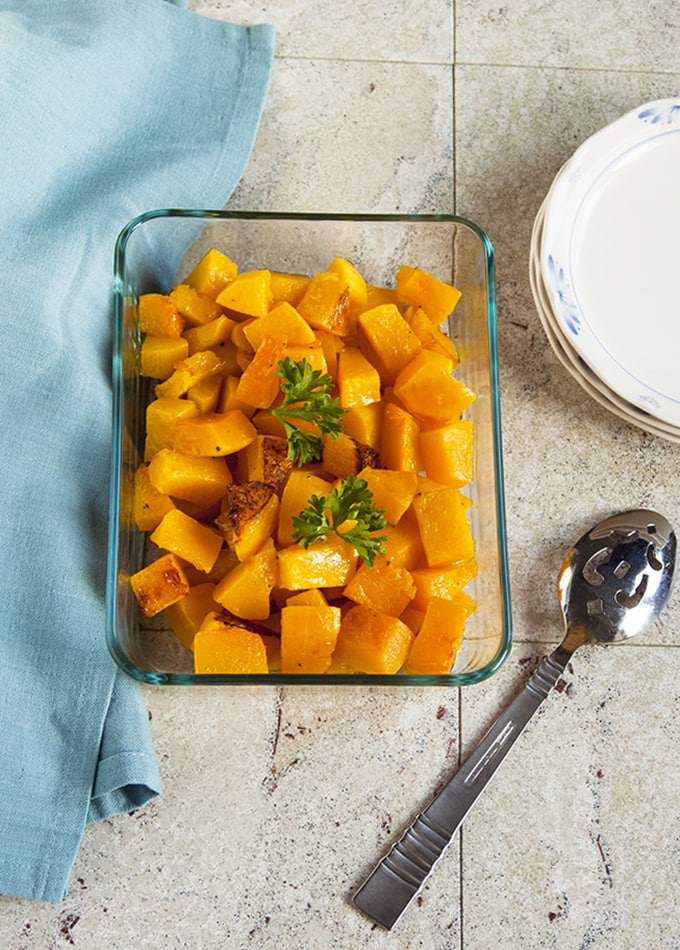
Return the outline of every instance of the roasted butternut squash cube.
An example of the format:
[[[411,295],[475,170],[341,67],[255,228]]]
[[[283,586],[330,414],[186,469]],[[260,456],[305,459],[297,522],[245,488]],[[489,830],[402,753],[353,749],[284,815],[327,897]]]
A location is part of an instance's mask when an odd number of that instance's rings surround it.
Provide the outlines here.
[[[357,563],[357,555],[353,547],[346,542],[335,533],[331,533],[326,541],[314,541],[307,549],[295,543],[279,550],[279,583],[282,588],[292,591],[309,589],[315,587],[327,588],[346,585],[354,574]]]
[[[403,265],[397,270],[396,279],[396,289],[400,300],[408,304],[420,307],[426,312],[433,323],[439,324],[449,317],[455,308],[461,295],[460,291],[420,268]]]
[[[359,476],[365,480],[373,496],[373,503],[376,508],[383,511],[386,519],[389,524],[395,525],[410,506],[418,487],[418,481],[416,473],[389,469],[366,467],[359,472]]]
[[[312,495],[323,496],[329,491],[329,484],[323,478],[297,468],[292,468],[282,493],[277,532],[277,543],[281,548],[293,544],[293,517],[299,515],[302,510],[306,508]],[[316,585],[310,584],[305,586],[311,587]]]
[[[285,606],[326,606],[328,601],[323,591],[318,588],[313,588],[289,595],[285,599]]]
[[[383,465],[387,468],[401,471],[416,472],[422,468],[419,446],[420,422],[414,415],[394,402],[387,402],[383,408],[381,431],[380,454]]]
[[[189,345],[184,337],[161,337],[147,334],[142,342],[140,354],[140,372],[142,376],[162,380],[167,379],[173,372],[177,363],[189,356]]]
[[[350,313],[356,314],[366,309],[367,295],[367,285],[365,279],[355,266],[347,259],[340,257],[336,257],[327,268],[329,272],[338,274],[348,288]]]
[[[167,337],[179,337],[185,327],[185,320],[179,313],[172,299],[167,295],[156,293],[142,294],[139,299],[139,322],[141,333]]]
[[[263,620],[269,617],[271,610],[271,592],[277,581],[277,552],[270,538],[259,552],[236,565],[216,586],[213,597],[223,607],[238,617],[251,620]]]
[[[236,462],[236,477],[239,482],[259,481],[270,485],[277,493],[282,490],[295,462],[288,457],[288,444],[285,438],[258,434],[255,439],[244,448],[238,452]]]
[[[223,544],[222,535],[178,509],[169,510],[151,535],[151,541],[163,550],[169,551],[203,571],[210,571],[215,563]]]
[[[256,632],[231,623],[223,619],[217,614],[208,614],[195,636],[193,641],[194,655],[194,669],[196,673],[205,674],[249,675],[265,674],[269,672],[266,649],[262,637]]]
[[[180,283],[171,290],[170,296],[178,311],[184,318],[187,324],[191,326],[197,326],[205,324],[219,317],[222,313],[222,309],[210,296],[202,294],[189,284]]]
[[[371,607],[387,615],[398,617],[409,604],[415,593],[415,588],[408,570],[378,557],[371,568],[363,562],[345,588],[345,596],[355,603]]]
[[[354,671],[377,675],[392,675],[397,673],[404,663],[413,640],[413,634],[409,627],[399,619],[382,613],[373,608],[358,604],[347,611],[343,617],[333,658],[334,662]]]
[[[339,607],[324,605],[291,605],[281,608],[281,673],[301,673],[316,674],[325,673],[331,664],[332,654],[336,644],[341,622],[341,611]]]
[[[380,452],[381,441],[383,410],[382,401],[368,405],[351,407],[344,412],[341,421],[342,429],[345,433],[358,441],[370,446]]]
[[[303,275],[291,273],[271,271],[271,285],[273,301],[273,306],[281,302],[287,302],[293,306],[297,306],[309,285],[311,278],[307,275]]]
[[[238,267],[229,257],[213,247],[204,255],[188,276],[184,279],[184,283],[192,287],[200,293],[215,299],[225,286],[237,276]]]
[[[200,413],[198,407],[193,401],[178,397],[161,397],[150,402],[146,409],[146,432],[144,454],[145,460],[149,460],[161,449],[172,448],[174,443],[175,427],[180,420],[195,417]]]
[[[475,399],[475,394],[463,383],[452,375],[452,361],[440,353],[423,348],[414,358],[401,369],[394,383],[394,394],[410,412],[422,421],[432,425],[442,425],[460,417],[462,413]]]
[[[157,385],[155,391],[157,397],[180,397],[186,394],[189,389],[203,379],[210,376],[222,374],[225,369],[225,363],[211,349],[197,352],[178,363],[174,371],[170,377]]]
[[[188,594],[176,603],[166,608],[164,615],[173,631],[179,640],[188,650],[192,650],[194,637],[205,618],[209,613],[219,611],[219,605],[213,600],[214,583],[206,582],[192,586]]]
[[[347,346],[342,349],[338,355],[337,377],[340,405],[345,409],[355,406],[363,406],[379,402],[381,395],[381,382],[379,373],[360,350],[355,347]]]
[[[474,542],[460,491],[454,488],[448,488],[418,495],[414,498],[413,506],[428,566],[433,567],[468,560],[474,556]]]
[[[216,458],[186,455],[171,449],[162,449],[154,455],[149,464],[149,477],[152,484],[157,490],[172,497],[199,504],[208,505],[221,499],[225,492],[227,485],[232,482],[232,477],[226,461],[223,457]]]
[[[284,356],[288,357],[294,362],[299,362],[303,359],[307,361],[313,370],[317,370],[323,374],[327,373],[329,368],[326,358],[326,352],[324,347],[321,342],[315,339],[314,342],[306,344],[286,344],[284,352]]]
[[[185,329],[182,335],[188,345],[188,356],[203,350],[211,350],[229,340],[232,330],[238,324],[222,313],[221,315],[207,323]]]
[[[405,314],[405,318],[409,323],[411,328],[421,341],[424,348],[439,352],[452,361],[453,369],[458,365],[459,357],[455,343],[432,321],[421,307],[410,307]]]
[[[278,521],[279,509],[279,499],[273,487],[263,481],[249,481],[241,484],[233,484],[227,487],[220,514],[216,521],[216,525],[224,536],[229,546],[236,554],[240,561],[246,560],[262,548],[266,540],[271,536]]]
[[[419,448],[428,476],[445,485],[459,488],[471,483],[473,476],[473,423],[468,420],[456,420],[441,427],[421,431],[419,437]]]
[[[351,329],[349,288],[344,278],[338,274],[325,271],[314,275],[297,306],[298,311],[311,327],[324,330],[340,336],[346,336]]]
[[[263,316],[270,311],[273,301],[271,282],[271,271],[264,269],[258,269],[240,273],[217,295],[216,300],[219,305],[237,314],[256,317]]]
[[[202,380],[188,390],[186,398],[195,403],[201,415],[215,412],[220,400],[223,382],[220,376],[213,376]]]
[[[243,332],[252,350],[256,351],[266,337],[273,337],[279,339],[287,344],[296,345],[302,345],[315,342],[314,332],[310,325],[297,311],[292,305],[286,302],[281,302],[275,306],[265,315],[243,325]]]
[[[397,307],[388,303],[366,310],[357,317],[359,348],[371,364],[377,368],[383,385],[393,384],[399,371],[420,351],[422,344]]]
[[[189,590],[189,585],[180,561],[174,554],[170,553],[161,556],[131,576],[130,583],[134,594],[144,614],[148,617],[153,617],[188,594]]]
[[[166,513],[174,508],[175,504],[169,496],[157,490],[152,484],[149,477],[148,465],[143,463],[135,471],[134,488],[133,517],[136,526],[140,531],[147,532],[154,530]]]
[[[352,474],[356,474],[361,470],[368,467],[375,468],[381,464],[381,459],[379,453],[368,445],[361,443],[344,433],[340,433],[336,438],[325,434],[323,438],[322,463],[325,470],[336,477],[343,479]]]
[[[428,603],[434,598],[451,599],[475,577],[477,572],[477,564],[475,558],[471,558],[449,565],[443,565],[439,567],[416,567],[411,570],[411,576],[415,589],[415,594],[410,606],[422,611],[426,610]]]
[[[205,413],[196,417],[179,421],[175,427],[173,447],[178,451],[188,455],[210,456],[217,457],[230,455],[242,449],[256,438],[258,432],[244,413],[237,408],[224,413],[216,412]]]
[[[384,558],[396,566],[403,567],[412,572],[415,568],[424,567],[427,563],[417,523],[410,507],[395,525],[387,524],[379,533],[386,538],[384,545]]]
[[[450,599],[434,598],[429,602],[420,628],[411,646],[405,665],[405,672],[412,674],[431,675],[446,675],[450,672],[463,639],[466,620],[474,609],[474,601],[464,592],[460,591]]]
[[[269,408],[280,393],[281,380],[278,374],[278,367],[286,352],[286,344],[282,341],[272,337],[266,337],[247,364],[236,386],[235,394],[238,399],[253,407],[260,408]]]

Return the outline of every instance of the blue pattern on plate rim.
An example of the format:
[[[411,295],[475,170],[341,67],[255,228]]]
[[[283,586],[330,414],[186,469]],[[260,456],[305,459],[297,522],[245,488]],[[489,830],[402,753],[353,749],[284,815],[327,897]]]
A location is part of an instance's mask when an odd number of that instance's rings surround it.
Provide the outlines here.
[[[564,269],[559,266],[552,255],[548,255],[547,261],[549,274],[554,287],[566,326],[574,335],[578,335],[581,328],[581,319],[578,307],[573,298],[570,285],[565,276]]]
[[[645,122],[653,125],[661,123],[671,125],[680,121],[680,102],[674,102],[663,105],[653,106],[645,108],[638,114],[638,118]]]

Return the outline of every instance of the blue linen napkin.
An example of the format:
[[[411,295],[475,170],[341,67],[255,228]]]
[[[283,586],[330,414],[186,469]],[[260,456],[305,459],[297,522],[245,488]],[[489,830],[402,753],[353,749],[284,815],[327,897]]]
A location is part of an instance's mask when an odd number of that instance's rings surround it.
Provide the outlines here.
[[[267,90],[275,39],[271,26],[242,27],[201,17],[167,0],[0,0],[0,401],[1,434],[0,473],[0,894],[54,901],[62,900],[86,823],[141,806],[161,789],[141,688],[118,670],[108,653],[103,632],[110,429],[110,354],[112,258],[115,240],[122,227],[139,212],[159,207],[220,207],[227,201],[248,160]]]

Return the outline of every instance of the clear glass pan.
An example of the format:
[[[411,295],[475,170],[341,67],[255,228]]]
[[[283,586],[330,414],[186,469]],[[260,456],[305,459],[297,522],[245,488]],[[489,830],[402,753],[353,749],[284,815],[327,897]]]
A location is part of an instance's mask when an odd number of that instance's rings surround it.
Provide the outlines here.
[[[485,679],[501,667],[512,641],[504,501],[496,333],[496,315],[493,250],[487,236],[474,223],[456,216],[403,216],[284,214],[165,209],[142,214],[125,226],[116,243],[114,269],[113,428],[107,579],[106,632],[109,649],[119,666],[136,680],[151,684],[173,684],[314,683],[318,684],[465,685]],[[466,414],[475,424],[474,479],[468,490],[472,501],[469,512],[478,560],[478,575],[466,589],[477,602],[454,666],[449,675],[286,675],[277,673],[255,676],[194,674],[191,655],[159,621],[142,616],[127,579],[144,565],[145,543],[132,518],[135,471],[143,455],[145,409],[153,394],[152,383],[138,372],[141,338],[138,322],[138,296],[150,292],[168,292],[210,247],[217,247],[238,263],[241,270],[260,268],[310,274],[326,269],[336,255],[350,259],[370,283],[392,287],[398,265],[418,266],[455,285],[463,294],[447,328],[462,357],[456,373],[478,396]]]

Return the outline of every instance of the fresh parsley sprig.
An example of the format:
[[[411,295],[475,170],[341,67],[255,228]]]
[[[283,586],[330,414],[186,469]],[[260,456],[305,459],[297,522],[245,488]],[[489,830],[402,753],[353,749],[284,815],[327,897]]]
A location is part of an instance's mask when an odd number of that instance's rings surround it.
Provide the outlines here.
[[[293,539],[306,548],[316,540],[326,541],[330,532],[334,531],[354,548],[368,566],[372,567],[376,556],[384,554],[384,546],[388,538],[372,534],[386,526],[384,512],[374,506],[373,495],[364,479],[351,474],[325,496],[312,495],[306,508],[297,516],[293,516]],[[348,522],[348,527],[342,528]]]
[[[305,358],[295,361],[287,356],[278,364],[277,373],[281,379],[281,388],[284,398],[281,405],[271,410],[271,414],[283,424],[288,444],[288,456],[301,464],[321,459],[323,446],[322,435],[327,434],[336,439],[341,431],[340,420],[345,411],[340,407],[338,398],[331,398],[332,377],[328,374],[313,368]],[[317,431],[309,431],[299,426],[296,421],[311,423]]]

